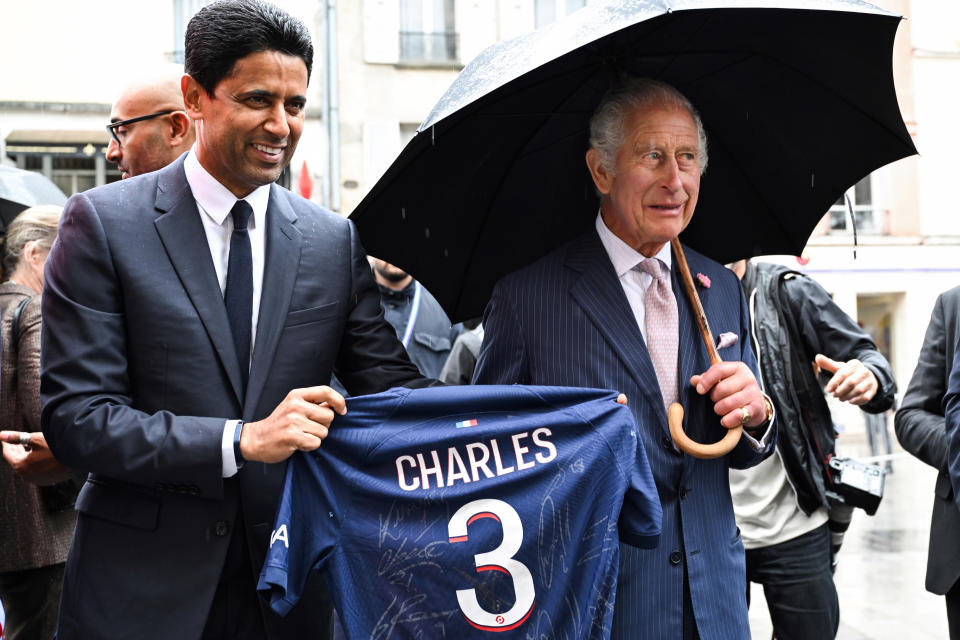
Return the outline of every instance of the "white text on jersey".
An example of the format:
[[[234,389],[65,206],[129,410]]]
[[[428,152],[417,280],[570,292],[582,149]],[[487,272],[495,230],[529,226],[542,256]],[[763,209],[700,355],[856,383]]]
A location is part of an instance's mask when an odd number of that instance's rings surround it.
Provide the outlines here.
[[[272,533],[270,543],[271,548],[275,542],[280,541],[284,543],[285,547],[289,549],[287,528],[286,524],[281,524],[279,528]]]
[[[445,470],[437,450],[430,450],[426,457],[423,453],[399,456],[395,461],[399,487],[406,491],[431,488],[430,479],[433,475],[435,487],[451,486],[458,482],[467,483],[480,480],[480,471],[487,478],[504,475],[552,461],[557,455],[557,448],[545,437],[553,435],[549,428],[538,428],[529,434],[525,432],[512,435],[505,450],[508,454],[512,447],[513,465],[505,466],[499,441],[495,438],[485,442],[475,442],[464,445],[465,455],[456,446],[447,449]],[[523,443],[529,438],[541,451],[531,454],[530,447]]]

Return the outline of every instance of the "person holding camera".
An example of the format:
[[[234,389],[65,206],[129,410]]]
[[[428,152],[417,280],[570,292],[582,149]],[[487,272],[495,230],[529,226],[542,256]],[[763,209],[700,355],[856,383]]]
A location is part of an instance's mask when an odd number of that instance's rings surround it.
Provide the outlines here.
[[[868,335],[834,303],[829,294],[814,280],[780,265],[741,261],[730,266],[740,279],[748,300],[753,347],[759,362],[764,389],[775,405],[779,429],[776,453],[751,469],[729,471],[735,514],[746,552],[747,598],[749,603],[750,581],[763,585],[776,639],[835,638],[839,623],[839,602],[833,578],[834,558],[850,520],[852,506],[829,499],[830,477],[826,471],[828,459],[834,454],[835,430],[824,392],[871,413],[880,413],[893,406],[896,387],[890,365]]]

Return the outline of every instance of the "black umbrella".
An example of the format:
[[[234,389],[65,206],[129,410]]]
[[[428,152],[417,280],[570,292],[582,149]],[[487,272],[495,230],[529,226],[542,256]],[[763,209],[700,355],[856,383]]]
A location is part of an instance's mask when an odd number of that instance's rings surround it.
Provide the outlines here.
[[[587,8],[543,29],[490,47],[467,65],[390,168],[352,214],[368,252],[405,268],[434,294],[454,321],[480,315],[498,278],[533,261],[591,226],[599,205],[585,165],[589,115],[616,77],[624,73],[661,79],[679,88],[700,111],[709,137],[709,165],[702,180],[697,211],[682,238],[685,243],[722,262],[759,254],[800,254],[815,224],[848,187],[881,165],[917,153],[899,112],[892,76],[892,46],[900,17],[858,0],[785,0],[778,2],[722,0],[621,1]]]
[[[65,205],[67,198],[57,186],[42,174],[10,167],[0,166],[0,233],[4,233],[7,227],[20,212],[32,206],[44,204],[57,205]]]

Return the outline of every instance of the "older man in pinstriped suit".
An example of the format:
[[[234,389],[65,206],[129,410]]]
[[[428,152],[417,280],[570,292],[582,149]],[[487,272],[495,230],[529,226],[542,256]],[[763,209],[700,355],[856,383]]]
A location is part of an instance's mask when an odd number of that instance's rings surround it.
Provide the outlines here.
[[[744,551],[734,519],[728,482],[728,469],[750,467],[772,453],[776,431],[770,427],[772,412],[756,381],[756,361],[750,349],[746,307],[737,279],[721,265],[693,251],[686,253],[692,271],[707,275],[701,298],[713,330],[738,335],[738,340],[719,351],[724,362],[710,366],[689,305],[680,290],[669,243],[688,223],[695,208],[701,174],[706,164],[706,140],[699,117],[685,97],[667,84],[631,78],[609,92],[591,118],[591,147],[585,158],[602,201],[595,229],[498,283],[484,316],[485,336],[474,381],[478,383],[549,384],[613,388],[625,393],[637,420],[663,506],[663,531],[658,549],[642,550],[623,545],[612,637],[656,640],[680,638],[729,639],[750,637],[744,591]],[[746,435],[729,455],[706,461],[678,453],[670,440],[665,405],[676,398],[686,407],[686,431],[697,440],[717,439],[717,424],[729,428],[744,424]],[[655,287],[660,287],[667,301],[661,308]]]

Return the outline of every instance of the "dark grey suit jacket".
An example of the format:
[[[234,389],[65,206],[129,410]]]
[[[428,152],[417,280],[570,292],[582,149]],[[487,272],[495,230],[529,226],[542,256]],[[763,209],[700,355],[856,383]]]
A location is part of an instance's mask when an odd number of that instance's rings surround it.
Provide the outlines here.
[[[244,526],[254,572],[262,566],[286,464],[248,463],[234,479],[222,479],[221,442],[225,419],[259,420],[267,416],[291,389],[327,383],[334,369],[351,394],[364,394],[399,385],[417,386],[426,382],[409,360],[380,309],[380,297],[352,223],[272,184],[266,216],[265,266],[258,326],[246,395],[241,394],[241,375],[224,305],[197,207],[185,177],[182,158],[167,168],[72,196],[64,212],[58,237],[47,262],[43,303],[42,426],[54,454],[67,466],[91,472],[77,502],[79,520],[65,576],[59,640],[106,638],[199,638],[222,569],[232,528]],[[323,608],[311,598],[284,620],[264,608],[270,638],[322,637]]]
[[[685,569],[688,575],[693,611],[702,640],[746,639],[750,636],[744,590],[746,582],[743,545],[734,518],[729,485],[729,468],[752,467],[774,451],[775,433],[764,450],[756,451],[744,439],[725,457],[704,461],[680,454],[672,445],[660,387],[642,335],[613,267],[597,233],[593,230],[531,265],[504,278],[495,289],[484,316],[484,338],[473,382],[481,384],[538,384],[605,388],[625,393],[637,423],[663,508],[663,524],[659,547],[648,550],[622,545],[612,635],[617,640],[662,640],[682,637]],[[742,289],[733,272],[691,250],[685,252],[692,272],[708,275],[713,285],[699,293],[713,332],[737,334],[738,342],[719,351],[723,360],[743,361],[757,374],[756,362],[750,347],[748,316]],[[710,365],[689,303],[675,276],[673,285],[679,312],[679,381],[687,434],[701,442],[716,442],[725,432],[708,396],[699,396],[689,385],[690,376],[706,371]]]
[[[926,589],[937,594],[946,594],[960,577],[960,513],[954,500],[947,460],[948,445],[945,427],[944,400],[953,363],[957,341],[960,337],[958,318],[960,311],[960,287],[956,287],[939,295],[934,307],[916,367],[895,419],[896,434],[902,446],[921,460],[939,470],[935,488],[926,577]]]

